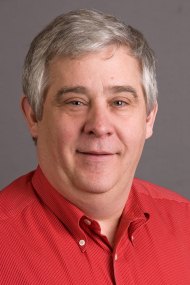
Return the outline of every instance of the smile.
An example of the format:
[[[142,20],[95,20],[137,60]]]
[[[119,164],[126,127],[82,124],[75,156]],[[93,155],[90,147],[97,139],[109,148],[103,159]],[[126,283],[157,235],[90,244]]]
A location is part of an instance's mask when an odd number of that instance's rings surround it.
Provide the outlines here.
[[[102,151],[101,152],[97,151],[77,151],[77,155],[78,154],[84,158],[84,159],[96,161],[101,161],[108,160],[114,156],[116,154],[114,153],[113,153]]]
[[[79,153],[85,155],[100,156],[106,156],[113,155],[113,153],[106,152],[102,152],[90,151],[76,151]]]

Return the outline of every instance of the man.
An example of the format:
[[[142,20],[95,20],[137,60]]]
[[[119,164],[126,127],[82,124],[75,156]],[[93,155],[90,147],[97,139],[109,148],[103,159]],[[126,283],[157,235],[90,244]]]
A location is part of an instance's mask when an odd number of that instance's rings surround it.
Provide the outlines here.
[[[157,90],[154,55],[141,33],[111,16],[96,11],[78,10],[58,17],[43,30],[33,41],[25,61],[23,76],[23,89],[22,108],[28,124],[31,135],[36,144],[39,165],[36,170],[16,180],[1,192],[1,207],[0,216],[1,236],[0,240],[1,252],[1,284],[158,284],[177,285],[190,284],[190,205],[187,200],[165,189],[138,179],[133,178],[146,140],[152,133],[157,110]]]

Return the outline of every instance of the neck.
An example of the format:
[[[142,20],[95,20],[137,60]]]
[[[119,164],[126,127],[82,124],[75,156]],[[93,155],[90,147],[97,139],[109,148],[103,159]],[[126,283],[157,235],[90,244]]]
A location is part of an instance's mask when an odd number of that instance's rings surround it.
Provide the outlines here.
[[[85,213],[88,217],[93,219],[97,221],[101,228],[101,234],[106,236],[108,240],[113,247],[114,243],[115,235],[116,234],[119,222],[121,216],[127,200],[128,196],[129,190],[125,189],[122,193],[121,191],[112,193],[105,193],[99,194],[87,195],[86,200],[84,194],[82,201],[80,200],[74,201],[70,201],[73,203]],[[113,195],[116,193],[118,195]]]
[[[113,245],[116,232],[118,227],[119,221],[126,203],[131,187],[133,177],[128,177],[127,180],[125,174],[125,179],[121,180],[119,184],[115,185],[112,189],[99,193],[92,192],[82,189],[80,189],[68,183],[60,183],[59,181],[63,182],[65,179],[55,179],[55,177],[52,178],[52,173],[45,173],[46,177],[49,177],[49,180],[55,189],[68,200],[80,209],[86,216],[99,222],[101,229],[101,233],[107,237],[111,245]],[[70,191],[67,190],[70,189]]]
[[[121,214],[118,216],[109,218],[108,220],[98,220],[99,224],[100,224],[101,230],[102,235],[106,236],[108,240],[112,247],[114,246],[115,237],[117,230]]]

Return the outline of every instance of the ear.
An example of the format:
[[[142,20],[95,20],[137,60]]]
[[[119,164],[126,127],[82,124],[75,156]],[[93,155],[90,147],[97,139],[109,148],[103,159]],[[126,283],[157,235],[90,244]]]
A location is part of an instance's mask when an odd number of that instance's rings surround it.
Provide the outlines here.
[[[153,128],[156,116],[158,110],[158,106],[157,101],[153,108],[149,114],[146,119],[146,139],[150,138],[152,136],[153,132]]]
[[[37,138],[38,136],[38,123],[36,119],[36,117],[32,109],[27,97],[25,96],[23,96],[21,100],[21,108],[22,110],[28,125],[31,135],[33,138]]]

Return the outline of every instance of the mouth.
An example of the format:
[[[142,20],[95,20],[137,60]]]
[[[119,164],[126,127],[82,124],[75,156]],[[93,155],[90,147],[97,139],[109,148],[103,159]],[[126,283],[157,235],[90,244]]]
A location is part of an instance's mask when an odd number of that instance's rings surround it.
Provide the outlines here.
[[[98,156],[96,157],[106,156],[110,156],[114,155],[114,153],[103,151],[81,151],[77,150],[77,154],[78,153],[82,155],[89,156],[96,156],[94,157]]]
[[[88,162],[89,163],[100,163],[107,162],[111,163],[111,161],[115,156],[116,154],[111,152],[103,151],[92,151],[86,150],[84,151],[77,151],[78,156],[84,161]]]

